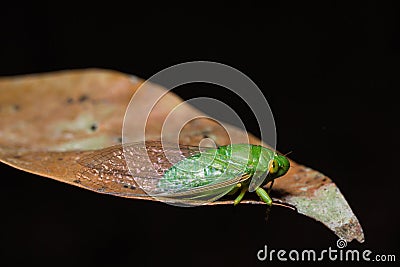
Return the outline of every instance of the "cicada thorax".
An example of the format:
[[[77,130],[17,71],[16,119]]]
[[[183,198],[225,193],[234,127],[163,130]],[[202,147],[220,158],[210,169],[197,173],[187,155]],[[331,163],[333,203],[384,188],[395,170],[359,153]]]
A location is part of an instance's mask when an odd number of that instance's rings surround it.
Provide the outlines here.
[[[275,158],[276,153],[274,151],[264,147],[260,146],[260,150],[258,155],[257,156],[258,160],[257,165],[254,171],[252,179],[262,179],[262,184],[260,180],[260,185],[258,186],[262,186],[266,184],[274,179],[274,176],[269,173],[269,167],[271,160]]]

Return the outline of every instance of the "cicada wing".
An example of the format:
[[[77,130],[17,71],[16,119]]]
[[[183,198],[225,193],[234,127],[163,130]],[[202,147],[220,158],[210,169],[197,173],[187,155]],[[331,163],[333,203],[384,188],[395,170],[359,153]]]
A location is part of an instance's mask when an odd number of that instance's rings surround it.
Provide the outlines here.
[[[85,152],[83,152],[77,161],[82,167],[76,173],[76,182],[89,189],[100,192],[115,195],[133,196],[137,195],[140,196],[144,195],[166,193],[158,188],[158,181],[163,177],[164,172],[180,161],[186,158],[199,153],[201,149],[211,149],[184,145],[176,145],[159,141],[147,141],[145,142],[140,142],[113,146],[102,149]],[[214,179],[212,176],[205,179]],[[175,191],[179,189],[174,190],[171,187],[171,191]]]
[[[223,188],[227,188],[232,186],[236,186],[237,184],[242,182],[246,180],[251,176],[247,175],[239,175],[235,176],[227,175],[222,175],[224,176],[209,177],[209,179],[213,181],[209,184],[202,186],[180,190],[178,191],[163,194],[163,195],[168,196],[173,196],[173,197],[193,195],[195,198],[196,194],[200,194],[204,192],[212,192],[213,190],[217,190]]]
[[[115,195],[132,195],[143,196],[147,195],[137,184],[130,172],[123,155],[123,150],[121,145],[117,145],[98,150],[83,152],[77,161],[81,166],[76,173],[76,178],[75,182],[79,183],[82,186],[97,192]]]
[[[213,202],[219,199],[230,192],[234,188],[234,184],[232,186],[220,188],[211,192],[206,191],[201,193],[197,193],[192,195],[188,194],[182,195],[168,195],[152,196],[156,199],[164,202],[169,204],[183,206],[197,206],[202,205]]]
[[[211,178],[209,179],[214,179],[214,183],[202,186],[179,191],[178,192],[166,193],[153,196],[164,201],[171,204],[177,204],[186,206],[201,205],[212,202],[222,197],[231,191],[237,184],[246,180],[251,176],[248,175],[239,175],[235,177],[228,176],[222,177],[220,176]]]
[[[262,172],[264,173],[259,172],[255,172],[250,182],[248,191],[251,192],[255,191],[258,187],[262,185],[266,178],[268,174],[268,172]]]
[[[83,153],[78,161],[82,168],[78,171],[77,176],[78,180],[81,185],[90,189],[104,193],[120,196],[152,196],[161,200],[168,199],[167,202],[184,203],[191,203],[187,205],[198,205],[199,202],[203,203],[213,201],[221,197],[231,191],[236,184],[249,178],[249,175],[243,175],[243,168],[242,164],[235,162],[228,162],[235,168],[231,168],[229,174],[216,176],[207,176],[202,178],[205,185],[196,187],[190,186],[190,183],[183,186],[178,186],[172,185],[166,188],[160,188],[159,182],[163,177],[165,172],[177,163],[187,158],[199,153],[202,148],[184,145],[179,145],[178,149],[174,144],[165,144],[158,141],[143,142],[118,145],[106,148]],[[204,154],[206,159],[213,157],[213,150],[209,148],[205,148],[202,153]]]

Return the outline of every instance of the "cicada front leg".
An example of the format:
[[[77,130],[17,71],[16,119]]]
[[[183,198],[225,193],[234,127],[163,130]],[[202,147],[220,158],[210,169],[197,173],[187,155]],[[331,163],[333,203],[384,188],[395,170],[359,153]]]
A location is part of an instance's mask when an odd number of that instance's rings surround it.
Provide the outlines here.
[[[271,206],[272,204],[272,200],[268,194],[263,188],[259,187],[255,190],[255,191],[262,201],[266,203],[267,205]]]

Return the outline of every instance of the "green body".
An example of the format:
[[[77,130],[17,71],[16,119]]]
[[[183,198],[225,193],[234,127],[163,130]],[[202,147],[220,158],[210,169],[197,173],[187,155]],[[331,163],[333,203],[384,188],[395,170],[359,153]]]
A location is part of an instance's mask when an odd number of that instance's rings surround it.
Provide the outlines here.
[[[193,155],[178,162],[166,171],[157,185],[161,188],[172,188],[179,190],[191,189],[220,183],[234,178],[238,176],[248,176],[249,178],[242,182],[235,184],[227,193],[241,188],[241,191],[234,204],[238,204],[248,190],[250,182],[254,180],[257,185],[254,189],[263,201],[270,205],[273,203],[267,192],[260,187],[283,175],[288,171],[290,164],[287,158],[267,148],[260,146],[245,144],[232,144],[234,145],[221,146],[215,149],[208,149],[204,152]]]

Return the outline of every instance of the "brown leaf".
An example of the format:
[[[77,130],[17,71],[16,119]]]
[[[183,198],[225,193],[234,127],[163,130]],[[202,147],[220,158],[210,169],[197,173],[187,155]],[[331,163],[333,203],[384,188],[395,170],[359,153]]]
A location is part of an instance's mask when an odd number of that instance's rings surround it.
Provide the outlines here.
[[[116,190],[124,196],[138,199],[155,200],[146,195],[133,196],[128,193],[140,193],[138,186],[123,187],[111,183],[106,186],[101,183],[87,187],[78,177],[84,172],[89,176],[91,170],[79,163],[80,159],[99,152],[94,150],[120,144],[122,124],[126,107],[131,97],[143,81],[135,77],[108,70],[88,69],[90,70],[64,71],[52,73],[0,78],[0,161],[19,169],[87,189],[102,193],[108,193]],[[331,179],[316,171],[291,161],[292,168],[285,176],[276,180],[272,193],[276,203],[286,203],[294,206],[298,212],[322,222],[340,237],[349,241],[356,239],[363,243],[364,237],[361,226],[345,199]],[[180,143],[196,145],[206,136],[212,138],[220,145],[228,144],[229,140],[226,130],[218,123],[205,119],[198,119],[190,122],[184,127],[180,136]],[[182,100],[170,91],[155,107],[146,127],[146,140],[160,138],[162,124],[166,117]],[[225,128],[239,139],[249,137],[251,143],[260,145],[260,140],[231,125],[224,124]],[[183,122],[187,117],[205,115],[186,103],[178,111],[178,116]],[[165,89],[152,83],[146,90],[140,102],[145,104],[147,99]],[[232,204],[232,200],[220,200],[209,205]],[[263,204],[262,202],[249,199],[245,199],[242,203],[253,204]],[[140,133],[132,139],[141,137]]]

